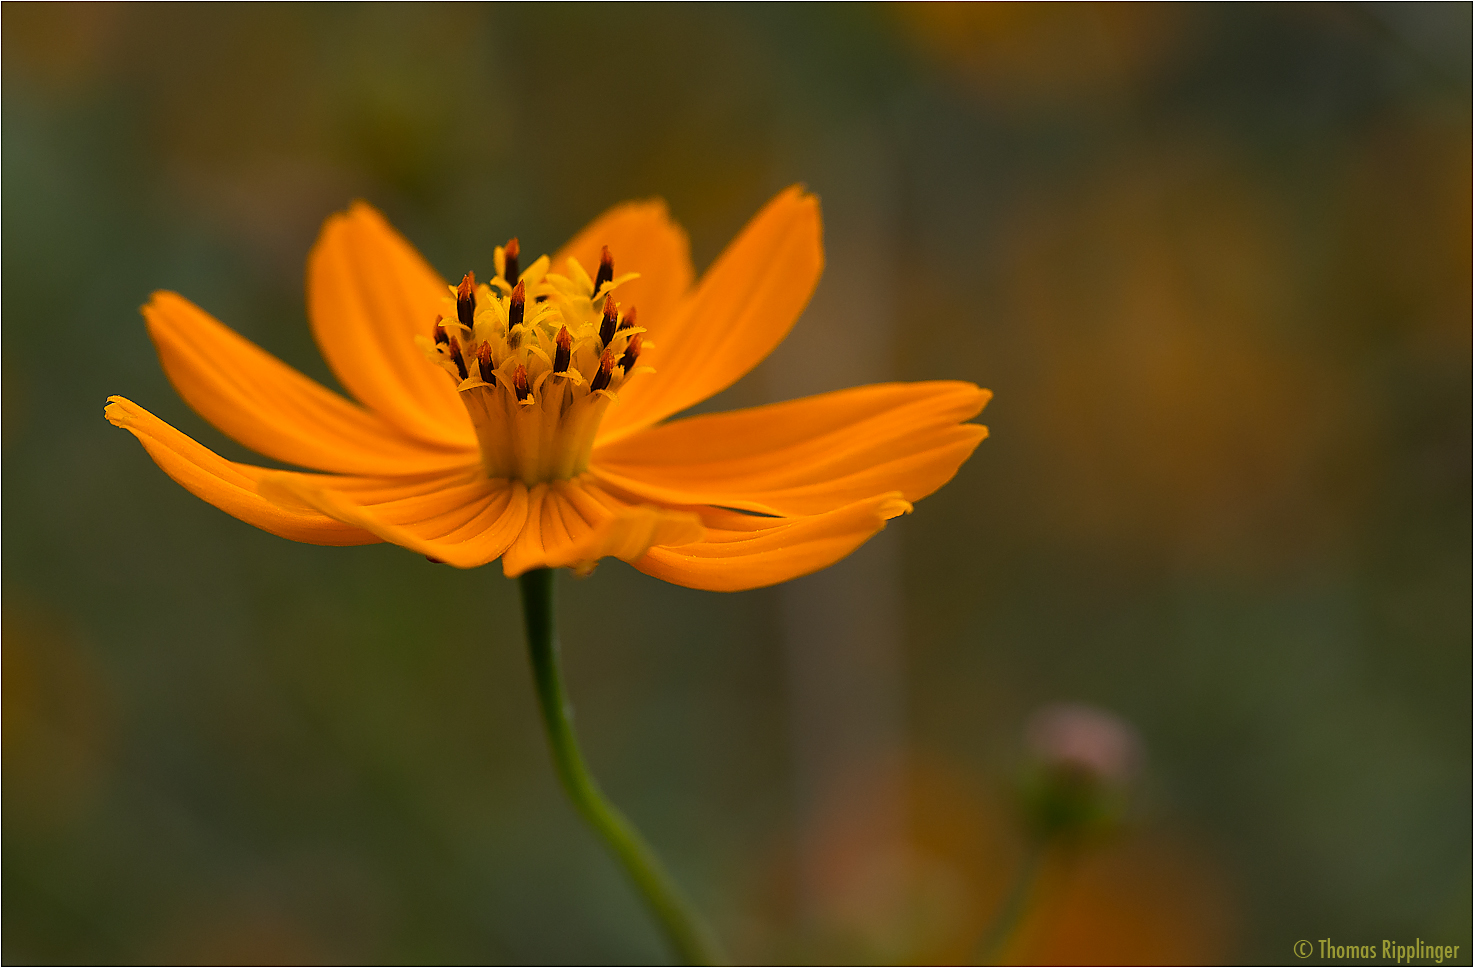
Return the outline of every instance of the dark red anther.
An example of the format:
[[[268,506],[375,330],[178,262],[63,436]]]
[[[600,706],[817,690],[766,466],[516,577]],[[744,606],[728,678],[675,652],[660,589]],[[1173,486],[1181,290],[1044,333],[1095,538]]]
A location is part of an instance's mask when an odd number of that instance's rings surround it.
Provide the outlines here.
[[[521,325],[524,321],[526,293],[524,283],[519,280],[511,294],[508,312],[508,326],[509,330]]]
[[[620,331],[626,330],[632,328],[636,325],[637,312],[636,308],[632,306],[626,311],[617,328]]]
[[[590,391],[598,391],[607,388],[611,380],[615,361],[611,350],[606,348],[601,355],[598,372],[590,383]]]
[[[566,327],[562,326],[555,339],[556,347],[553,368],[553,372],[562,373],[568,370],[571,356],[572,338]]]
[[[524,365],[519,364],[514,374],[514,389],[519,402],[525,400],[531,392],[527,370]]]
[[[475,307],[475,283],[474,272],[467,272],[457,289],[457,316],[461,324],[469,328],[473,326]]]
[[[593,295],[597,297],[601,287],[606,283],[611,282],[613,278],[613,258],[607,245],[602,248],[600,260],[594,283]]]
[[[443,316],[437,314],[434,325],[433,334],[434,342],[438,345],[444,345],[449,343],[449,336],[443,324]]]
[[[467,379],[469,374],[465,360],[458,340],[451,340],[449,344],[450,356],[457,368],[461,379],[463,380]]]
[[[479,347],[477,353],[477,358],[480,376],[483,382],[492,386],[496,385],[496,375],[493,367],[492,350],[490,342],[482,342]]]
[[[644,334],[636,334],[632,336],[625,351],[619,360],[619,364],[627,375],[634,366],[640,353]]]
[[[616,331],[617,311],[612,295],[606,297],[603,307],[603,315],[599,332],[601,346],[608,346]]]
[[[503,278],[509,283],[515,284],[520,276],[520,267],[519,263],[520,247],[518,239],[514,237],[506,245],[504,251],[504,267]]]

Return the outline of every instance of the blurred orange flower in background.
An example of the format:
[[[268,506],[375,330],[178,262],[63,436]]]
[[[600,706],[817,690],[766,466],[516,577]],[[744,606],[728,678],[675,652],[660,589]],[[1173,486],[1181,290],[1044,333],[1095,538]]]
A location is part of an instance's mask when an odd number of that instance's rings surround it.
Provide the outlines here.
[[[912,749],[902,775],[906,817],[899,839],[877,846],[858,793],[884,780],[862,774],[821,810],[820,835],[810,846],[819,873],[809,898],[790,880],[781,849],[755,861],[746,936],[737,938],[739,959],[754,963],[883,964],[983,964],[979,945],[1002,908],[1027,851],[1021,820],[1002,792],[935,750]],[[1216,964],[1231,960],[1239,926],[1238,897],[1210,839],[1191,829],[1137,822],[1082,849],[1050,851],[1021,922],[997,957],[998,964]]]
[[[824,263],[818,199],[795,186],[772,199],[694,287],[687,237],[659,201],[622,204],[603,215],[555,255],[521,267],[517,240],[495,250],[496,275],[479,287],[471,273],[451,289],[377,212],[362,202],[329,219],[308,261],[308,310],[317,344],[356,405],[291,369],[174,293],[158,292],[143,310],[165,370],[185,401],[224,432],[271,458],[328,474],[283,471],[225,460],[124,397],[109,397],[107,419],[134,434],[164,471],[198,497],[259,528],[299,541],[334,546],[389,541],[458,567],[477,567],[500,557],[509,578],[542,566],[588,568],[610,555],[672,583],[727,592],[773,584],[831,565],[950,479],[987,433],[983,426],[962,423],[980,412],[991,394],[968,382],[881,383],[734,412],[660,422],[728,387],[759,363],[788,333],[815,288]]]

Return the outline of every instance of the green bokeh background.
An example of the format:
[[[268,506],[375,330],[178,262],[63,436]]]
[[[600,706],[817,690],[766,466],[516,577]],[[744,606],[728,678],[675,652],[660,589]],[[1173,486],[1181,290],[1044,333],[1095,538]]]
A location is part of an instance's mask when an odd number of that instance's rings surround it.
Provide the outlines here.
[[[514,591],[496,567],[460,573],[389,545],[337,550],[292,544],[239,523],[174,486],[101,412],[106,395],[123,393],[232,459],[256,459],[189,411],[165,380],[137,311],[153,289],[172,288],[309,375],[335,387],[305,325],[303,260],[324,217],[359,196],[380,207],[446,277],[489,267],[491,247],[517,234],[528,252],[550,251],[613,202],[660,194],[689,231],[698,270],[783,186],[802,180],[823,198],[830,264],[812,308],[775,356],[708,407],[742,406],[872,379],[968,379],[994,389],[989,438],[950,484],[835,569],[779,588],[726,596],[670,587],[611,560],[585,581],[561,581],[564,654],[590,760],[613,796],[647,832],[741,961],[959,959],[1014,855],[1006,802],[1024,721],[1041,703],[1086,700],[1133,722],[1148,756],[1133,825],[1106,872],[1104,896],[1146,898],[1076,958],[1146,959],[1171,934],[1173,958],[1283,962],[1298,938],[1471,944],[1470,5],[1104,7],[62,6],[9,3],[3,7],[4,958],[7,962],[234,961],[650,962],[667,957],[634,895],[560,798],[539,734]],[[882,587],[895,600],[893,650],[866,687],[900,698],[898,726],[875,743],[910,793],[905,840],[929,860],[855,908],[842,856],[836,889],[803,858],[870,848],[813,844],[866,812],[866,784],[824,806],[804,768],[805,701],[792,650],[844,660],[847,630],[813,616]],[[922,789],[973,790],[941,821]],[[989,821],[998,850],[949,849]]]

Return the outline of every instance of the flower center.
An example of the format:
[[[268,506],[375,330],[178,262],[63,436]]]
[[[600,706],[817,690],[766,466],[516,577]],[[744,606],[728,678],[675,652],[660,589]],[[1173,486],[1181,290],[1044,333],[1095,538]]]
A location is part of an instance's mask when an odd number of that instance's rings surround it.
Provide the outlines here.
[[[525,269],[519,269],[519,242],[515,239],[494,251],[496,275],[489,283],[478,285],[470,272],[445,300],[445,311],[435,319],[432,338],[416,337],[426,356],[452,376],[475,428],[487,476],[521,480],[528,485],[573,477],[586,471],[599,421],[625,381],[650,367],[637,365],[646,330],[637,325],[635,307],[622,308],[614,296],[615,289],[638,276],[634,272],[615,278],[612,255],[605,246],[594,278],[570,257],[567,276],[549,272],[550,261],[545,254]]]

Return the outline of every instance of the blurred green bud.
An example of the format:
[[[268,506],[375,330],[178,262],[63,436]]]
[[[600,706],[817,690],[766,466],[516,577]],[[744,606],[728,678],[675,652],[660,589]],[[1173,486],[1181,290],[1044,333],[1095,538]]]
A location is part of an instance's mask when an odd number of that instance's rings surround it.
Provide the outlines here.
[[[1134,730],[1118,717],[1102,710],[1078,704],[1055,704],[1039,710],[1030,721],[1025,735],[1026,760],[1021,783],[1022,806],[1033,833],[1041,839],[1079,841],[1109,833],[1120,823],[1125,811],[1130,785],[1139,770],[1142,757],[1140,742]]]

